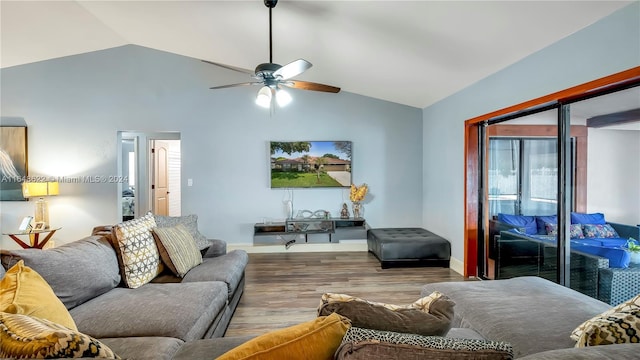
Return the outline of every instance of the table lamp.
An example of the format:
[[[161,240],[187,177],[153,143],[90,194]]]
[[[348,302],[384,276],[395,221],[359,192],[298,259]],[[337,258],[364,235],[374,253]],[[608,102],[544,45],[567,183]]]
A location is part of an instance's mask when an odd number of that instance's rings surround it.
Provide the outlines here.
[[[35,223],[43,223],[45,229],[49,229],[49,218],[48,203],[44,198],[44,196],[51,196],[59,194],[59,189],[58,182],[26,182],[22,184],[22,190],[24,198],[39,197],[35,204],[35,214],[34,219]]]

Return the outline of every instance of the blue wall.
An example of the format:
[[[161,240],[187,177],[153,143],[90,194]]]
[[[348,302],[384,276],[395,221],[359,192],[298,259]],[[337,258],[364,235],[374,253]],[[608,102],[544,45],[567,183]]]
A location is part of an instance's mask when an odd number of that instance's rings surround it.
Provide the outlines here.
[[[636,2],[576,33],[561,40],[423,110],[424,132],[424,196],[423,225],[452,241],[452,256],[459,260],[464,259],[464,121],[468,119],[631,68],[640,66],[640,3]]]
[[[28,125],[30,174],[60,176],[117,175],[117,131],[176,131],[182,134],[182,214],[199,214],[200,229],[206,236],[224,239],[235,245],[252,243],[253,224],[267,218],[284,218],[283,205],[284,190],[272,190],[269,186],[269,140],[353,140],[353,180],[356,184],[369,183],[371,193],[365,207],[365,217],[374,226],[420,226],[422,216],[422,125],[420,109],[343,92],[335,94],[290,90],[294,100],[288,107],[276,110],[273,115],[254,104],[257,87],[248,87],[213,91],[210,86],[246,81],[244,76],[194,59],[132,45],[2,69],[1,74],[2,117],[23,117]],[[64,184],[60,185],[61,196],[49,198],[51,224],[63,227],[55,236],[57,245],[89,235],[93,226],[116,223],[119,203],[116,184]],[[348,200],[348,189],[303,189],[294,191],[294,208],[299,209],[327,209],[337,216],[342,203]],[[17,226],[21,218],[33,212],[33,202],[2,202],[2,229]],[[18,246],[5,236],[1,246]],[[186,187],[187,179],[193,179],[193,187]]]

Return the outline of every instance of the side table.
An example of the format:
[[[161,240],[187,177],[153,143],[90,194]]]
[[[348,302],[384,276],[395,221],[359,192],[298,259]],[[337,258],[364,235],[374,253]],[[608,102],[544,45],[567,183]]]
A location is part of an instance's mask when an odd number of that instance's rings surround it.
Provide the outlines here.
[[[7,235],[25,250],[30,248],[37,249],[42,249],[55,233],[58,230],[62,228],[60,227],[56,228],[53,228],[41,230],[23,231],[19,232],[3,233],[3,235]],[[29,239],[29,243],[26,243],[17,236],[24,236],[25,234]],[[47,234],[41,242],[39,238],[40,234]]]

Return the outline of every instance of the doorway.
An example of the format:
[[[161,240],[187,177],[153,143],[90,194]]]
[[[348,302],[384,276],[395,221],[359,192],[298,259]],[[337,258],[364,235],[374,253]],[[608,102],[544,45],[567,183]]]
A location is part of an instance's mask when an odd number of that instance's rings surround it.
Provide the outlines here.
[[[152,195],[152,212],[157,215],[170,216],[180,216],[181,203],[180,202],[180,181],[181,177],[180,170],[180,140],[162,140],[154,139],[150,141],[152,161],[151,160],[153,177],[151,185]]]
[[[150,211],[155,214],[169,216],[181,216],[181,152],[180,133],[172,132],[161,133],[127,132],[118,132],[118,166],[119,176],[127,180],[118,184],[119,212],[118,217],[124,221],[139,217]]]

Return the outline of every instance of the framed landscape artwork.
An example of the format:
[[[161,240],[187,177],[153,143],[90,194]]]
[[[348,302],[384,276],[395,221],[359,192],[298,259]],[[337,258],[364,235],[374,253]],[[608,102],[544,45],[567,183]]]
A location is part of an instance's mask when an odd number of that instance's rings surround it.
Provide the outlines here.
[[[20,201],[25,200],[22,194],[22,183],[27,174],[27,127],[23,126],[1,126],[0,131],[0,201]]]
[[[352,141],[300,141],[282,142],[270,141],[270,170],[271,177],[270,182],[271,188],[314,188],[349,187],[352,179]]]

